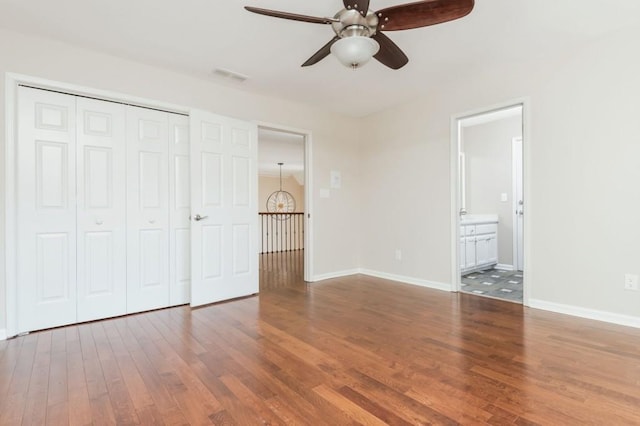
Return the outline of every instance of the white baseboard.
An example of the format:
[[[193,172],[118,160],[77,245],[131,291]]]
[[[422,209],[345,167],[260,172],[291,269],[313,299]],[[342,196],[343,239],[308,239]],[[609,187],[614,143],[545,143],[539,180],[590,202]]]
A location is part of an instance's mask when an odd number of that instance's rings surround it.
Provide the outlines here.
[[[360,268],[356,269],[334,272],[325,274],[315,275],[312,278],[312,282],[360,274],[403,283],[413,285],[439,290],[450,292],[454,290],[450,284],[441,283],[404,276]]]
[[[7,338],[7,334],[6,329],[0,329],[0,341],[8,339]]]
[[[640,317],[637,317],[590,309],[569,305],[560,304],[536,299],[529,299],[529,307],[553,312],[557,313],[566,314],[578,317],[601,321],[626,326],[640,328]]]
[[[313,282],[336,278],[339,278],[347,276],[354,275],[359,273],[359,269],[351,269],[353,270],[349,270],[333,272],[324,274],[315,275],[311,278]]]
[[[398,282],[434,289],[450,292],[453,291],[452,285],[448,284],[430,281],[403,276],[365,269],[360,269],[359,273],[366,275]]]
[[[499,270],[510,271],[514,271],[515,269],[516,268],[512,265],[502,264],[496,264],[494,268]]]

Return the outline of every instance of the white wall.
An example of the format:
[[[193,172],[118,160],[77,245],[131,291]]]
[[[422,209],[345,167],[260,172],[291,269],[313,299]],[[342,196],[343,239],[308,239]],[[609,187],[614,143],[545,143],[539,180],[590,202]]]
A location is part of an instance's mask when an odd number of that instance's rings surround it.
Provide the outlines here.
[[[468,214],[498,214],[498,263],[504,265],[513,265],[513,204],[512,195],[513,179],[512,142],[513,138],[522,136],[522,122],[521,115],[511,117],[462,128],[462,150],[465,154],[465,189],[466,201],[465,206]],[[508,196],[506,201],[502,201],[500,196],[504,193]]]
[[[640,56],[629,53],[637,51],[640,29],[636,27],[618,33],[565,57],[540,59],[527,64],[506,62],[498,68],[462,70],[459,82],[425,98],[366,118],[361,128],[366,130],[361,148],[363,193],[362,211],[362,267],[422,280],[451,283],[450,143],[450,117],[525,96],[530,98],[530,135],[525,174],[531,184],[526,218],[529,228],[526,256],[531,302],[614,314],[619,318],[630,318],[640,325],[640,292],[623,291],[624,272],[640,273],[640,127],[640,108],[637,95],[640,91]],[[403,261],[393,261],[393,249],[403,248]]]
[[[7,72],[18,73],[57,81],[203,109],[220,114],[247,120],[253,120],[311,131],[313,139],[313,158],[312,169],[315,188],[328,187],[330,170],[338,168],[343,171],[342,190],[333,193],[331,200],[319,199],[316,188],[313,194],[314,214],[312,218],[315,240],[313,265],[315,274],[325,274],[356,268],[358,263],[357,248],[358,195],[360,190],[356,141],[357,131],[350,121],[338,115],[325,112],[303,105],[251,94],[243,90],[216,85],[208,81],[77,48],[43,39],[0,30],[0,76]],[[0,103],[0,164],[4,165],[5,123],[5,101]],[[6,327],[4,308],[6,302],[3,263],[0,285],[0,331]],[[0,99],[5,100],[5,78],[0,81]],[[3,225],[5,203],[3,190],[1,205]],[[4,241],[5,227],[0,230],[0,241]],[[4,186],[4,167],[0,184]],[[4,244],[0,248],[4,262]]]

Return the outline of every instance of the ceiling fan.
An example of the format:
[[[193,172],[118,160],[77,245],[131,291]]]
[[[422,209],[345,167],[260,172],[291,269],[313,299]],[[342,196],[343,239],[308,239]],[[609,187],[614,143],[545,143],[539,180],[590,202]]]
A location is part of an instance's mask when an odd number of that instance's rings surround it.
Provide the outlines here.
[[[355,69],[361,67],[372,57],[392,69],[399,69],[408,63],[408,58],[396,44],[382,32],[410,29],[433,25],[461,18],[470,13],[474,6],[474,0],[426,0],[390,7],[376,11],[369,10],[369,0],[343,0],[344,8],[335,14],[333,18],[317,17],[246,6],[245,10],[255,13],[280,18],[305,22],[331,25],[336,35],[301,66],[305,67],[315,64],[332,53],[346,66]]]

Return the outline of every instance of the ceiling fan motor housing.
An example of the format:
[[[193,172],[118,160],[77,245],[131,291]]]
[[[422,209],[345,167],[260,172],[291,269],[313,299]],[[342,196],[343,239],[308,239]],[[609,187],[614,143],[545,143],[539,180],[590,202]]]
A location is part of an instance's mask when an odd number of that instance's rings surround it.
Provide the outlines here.
[[[378,25],[378,16],[373,12],[369,10],[364,18],[359,11],[353,9],[349,10],[343,9],[334,16],[335,20],[331,24],[336,35],[342,38],[354,36],[371,37],[376,34],[376,30]]]

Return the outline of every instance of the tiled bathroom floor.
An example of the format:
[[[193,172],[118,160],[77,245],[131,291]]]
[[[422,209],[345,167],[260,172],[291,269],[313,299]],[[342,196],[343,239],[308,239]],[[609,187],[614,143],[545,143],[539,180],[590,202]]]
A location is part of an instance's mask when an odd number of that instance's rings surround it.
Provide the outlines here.
[[[461,291],[469,293],[492,297],[522,303],[523,299],[523,275],[522,271],[508,271],[493,269],[489,269],[467,274],[461,277]]]

